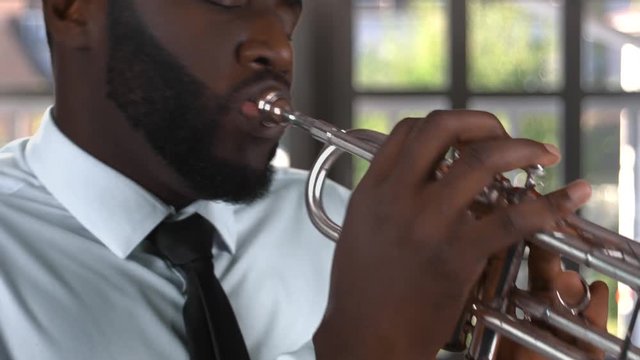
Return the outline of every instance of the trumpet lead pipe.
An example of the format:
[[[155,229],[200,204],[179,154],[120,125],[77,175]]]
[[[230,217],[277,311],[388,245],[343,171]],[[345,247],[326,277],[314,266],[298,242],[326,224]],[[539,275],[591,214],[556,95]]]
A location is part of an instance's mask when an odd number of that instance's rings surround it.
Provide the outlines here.
[[[327,122],[313,118],[304,114],[290,110],[290,104],[276,93],[271,93],[258,101],[258,109],[270,115],[271,119],[276,124],[284,125],[288,124],[305,130],[310,133],[313,138],[330,146],[333,146],[369,161],[373,160],[375,154],[381,144],[373,144],[350,136],[344,131]]]

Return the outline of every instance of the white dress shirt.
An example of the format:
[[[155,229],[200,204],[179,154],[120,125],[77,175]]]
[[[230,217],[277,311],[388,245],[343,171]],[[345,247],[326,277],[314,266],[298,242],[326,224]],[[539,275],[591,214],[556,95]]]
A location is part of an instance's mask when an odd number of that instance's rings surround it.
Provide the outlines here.
[[[18,140],[0,149],[0,360],[27,360],[188,359],[182,313],[185,280],[164,261],[148,252],[145,237],[164,219],[171,216],[184,217],[197,212],[213,223],[223,236],[225,242],[215,244],[213,251],[216,272],[232,303],[253,360],[314,359],[311,338],[322,317],[326,304],[333,244],[316,231],[308,219],[304,203],[305,172],[288,169],[277,169],[271,190],[263,199],[249,205],[232,205],[219,202],[199,201],[178,213],[132,181],[89,155],[62,134],[47,111],[37,135],[29,139]],[[333,183],[325,189],[326,206],[334,218],[342,220],[349,192]]]

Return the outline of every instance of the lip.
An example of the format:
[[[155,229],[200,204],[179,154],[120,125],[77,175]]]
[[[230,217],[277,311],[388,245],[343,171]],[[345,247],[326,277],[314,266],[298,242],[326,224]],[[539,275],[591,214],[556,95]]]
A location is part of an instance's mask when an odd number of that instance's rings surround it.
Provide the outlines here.
[[[257,137],[267,139],[279,139],[288,127],[288,125],[276,125],[269,121],[271,116],[259,110],[257,103],[260,98],[271,91],[276,91],[284,95],[287,99],[290,99],[290,92],[288,86],[276,81],[267,81],[248,87],[237,95],[232,102],[232,108],[241,118],[239,122],[244,129],[251,134]]]

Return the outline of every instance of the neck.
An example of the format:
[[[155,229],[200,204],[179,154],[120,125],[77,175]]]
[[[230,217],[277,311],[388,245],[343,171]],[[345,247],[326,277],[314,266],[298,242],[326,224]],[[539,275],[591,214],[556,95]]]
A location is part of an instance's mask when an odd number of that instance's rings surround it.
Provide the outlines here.
[[[106,81],[96,74],[96,70],[76,66],[72,67],[58,66],[56,70],[56,98],[53,116],[57,126],[70,140],[97,159],[129,178],[166,203],[177,208],[182,208],[197,199],[197,195],[191,191],[182,179],[155,153],[142,134],[134,129],[123,115],[106,97]],[[92,64],[88,60],[84,64]]]

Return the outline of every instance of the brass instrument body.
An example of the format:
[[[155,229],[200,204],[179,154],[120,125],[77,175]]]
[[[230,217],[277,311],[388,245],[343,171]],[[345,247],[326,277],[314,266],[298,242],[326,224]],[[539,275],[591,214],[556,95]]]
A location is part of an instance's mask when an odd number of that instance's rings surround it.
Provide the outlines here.
[[[527,247],[524,238],[521,243],[514,245],[492,259],[468,302],[467,311],[463,314],[450,343],[445,348],[451,351],[465,352],[467,359],[494,360],[500,337],[504,336],[551,359],[591,359],[592,356],[562,341],[547,330],[534,326],[531,319],[544,323],[565,333],[590,343],[608,355],[617,357],[621,356],[622,340],[589,324],[584,320],[552,305],[538,300],[523,290],[516,288],[515,281]],[[338,241],[341,229],[325,212],[322,199],[322,190],[329,170],[338,157],[346,152],[370,161],[387,136],[370,130],[341,130],[330,124],[290,110],[288,103],[275,93],[270,93],[258,102],[259,109],[271,115],[276,124],[291,124],[308,132],[316,139],[326,144],[310,171],[307,186],[306,202],[311,220],[321,233],[334,241]],[[527,241],[534,245],[591,268],[626,284],[637,291],[640,287],[640,245],[631,240],[571,214],[560,227],[569,231],[539,232]],[[503,176],[497,175],[495,183],[475,200],[482,204],[494,207],[500,200],[508,205],[518,202],[527,196],[539,196],[534,188],[535,182],[530,173],[524,188],[513,187]],[[640,349],[633,346],[628,351],[627,358],[640,360]],[[512,312],[515,307],[524,313],[525,320],[518,319]]]

